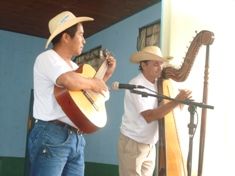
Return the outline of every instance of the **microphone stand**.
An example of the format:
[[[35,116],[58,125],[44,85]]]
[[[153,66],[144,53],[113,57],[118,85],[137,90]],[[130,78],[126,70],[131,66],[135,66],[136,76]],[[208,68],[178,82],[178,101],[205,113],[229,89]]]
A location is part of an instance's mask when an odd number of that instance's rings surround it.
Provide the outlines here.
[[[192,160],[193,143],[193,139],[195,130],[197,125],[195,124],[194,123],[194,115],[196,111],[196,106],[194,105],[189,105],[188,110],[190,113],[190,123],[188,124],[189,132],[189,148],[187,162],[187,170],[188,176],[191,176]]]
[[[189,149],[187,161],[187,170],[188,176],[191,176],[192,160],[193,143],[193,139],[196,126],[196,124],[194,124],[194,116],[197,107],[203,108],[214,109],[214,107],[210,105],[207,105],[203,103],[199,103],[192,100],[187,99],[185,100],[179,100],[163,95],[157,94],[153,94],[137,90],[133,89],[129,92],[142,95],[142,97],[146,97],[151,96],[161,99],[165,99],[174,101],[179,102],[186,105],[189,105],[188,110],[190,113],[190,123],[188,124],[189,132]]]

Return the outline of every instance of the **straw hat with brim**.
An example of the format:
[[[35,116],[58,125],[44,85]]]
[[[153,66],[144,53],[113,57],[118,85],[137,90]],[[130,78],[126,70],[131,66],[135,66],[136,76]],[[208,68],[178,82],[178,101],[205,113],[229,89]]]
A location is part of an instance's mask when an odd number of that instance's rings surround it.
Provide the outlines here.
[[[136,52],[131,55],[130,60],[133,63],[140,63],[141,61],[152,60],[160,61],[165,62],[169,62],[169,60],[173,57],[163,57],[161,51],[159,47],[155,46],[148,46],[144,48],[140,51]]]
[[[49,21],[48,25],[49,27],[50,34],[51,34],[48,40],[47,41],[45,48],[47,48],[49,44],[53,39],[55,37],[62,32],[72,26],[78,23],[80,23],[86,21],[92,21],[95,19],[88,17],[77,17],[72,13],[68,11],[64,11],[57,15]]]

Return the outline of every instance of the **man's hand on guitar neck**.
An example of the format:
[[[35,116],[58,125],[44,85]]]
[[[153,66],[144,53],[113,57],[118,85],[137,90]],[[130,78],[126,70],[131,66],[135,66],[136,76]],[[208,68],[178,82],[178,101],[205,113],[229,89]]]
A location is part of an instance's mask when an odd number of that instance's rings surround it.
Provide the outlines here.
[[[103,79],[105,81],[107,81],[112,75],[116,67],[116,59],[111,55],[109,53],[106,57],[108,67]]]

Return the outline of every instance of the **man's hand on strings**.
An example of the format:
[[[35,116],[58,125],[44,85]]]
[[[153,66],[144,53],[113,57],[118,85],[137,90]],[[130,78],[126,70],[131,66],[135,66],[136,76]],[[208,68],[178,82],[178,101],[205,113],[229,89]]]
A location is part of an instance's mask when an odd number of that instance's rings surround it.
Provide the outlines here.
[[[179,93],[178,94],[175,98],[176,100],[183,101],[188,100],[192,100],[192,96],[191,93],[193,93],[189,90],[185,89],[179,89]],[[180,110],[181,109],[183,109],[184,105],[185,104],[179,103]]]

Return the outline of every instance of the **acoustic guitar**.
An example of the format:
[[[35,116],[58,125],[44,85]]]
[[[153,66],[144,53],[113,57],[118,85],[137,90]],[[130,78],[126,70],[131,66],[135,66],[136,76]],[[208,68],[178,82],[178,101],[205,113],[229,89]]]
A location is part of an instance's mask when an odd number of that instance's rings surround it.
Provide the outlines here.
[[[105,126],[107,121],[107,115],[105,106],[105,102],[107,98],[108,92],[106,96],[102,94],[97,93],[90,90],[72,91],[56,86],[54,86],[54,94],[58,103],[62,108],[65,113],[70,119],[79,129],[85,133],[91,133]],[[83,77],[91,78],[95,77],[101,79],[103,78],[108,67],[106,59],[108,56],[107,50],[101,50],[100,58],[105,60],[101,65],[97,71],[89,64],[84,64],[79,67],[75,72],[80,73]]]

